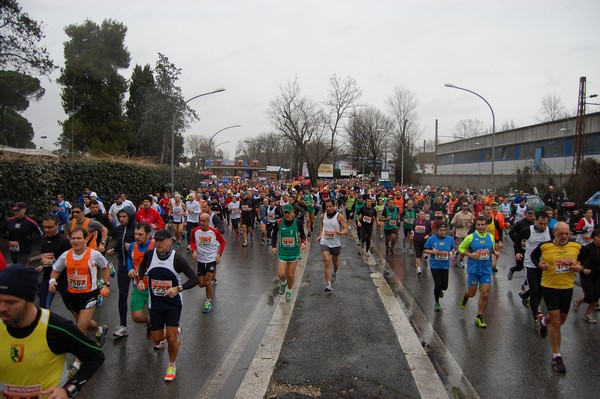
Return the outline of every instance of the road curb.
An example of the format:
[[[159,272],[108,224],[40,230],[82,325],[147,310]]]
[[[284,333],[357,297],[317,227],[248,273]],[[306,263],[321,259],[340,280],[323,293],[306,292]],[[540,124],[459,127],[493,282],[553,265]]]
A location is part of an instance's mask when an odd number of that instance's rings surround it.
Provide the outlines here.
[[[234,397],[237,399],[260,399],[265,397],[274,370],[279,356],[298,295],[298,290],[302,285],[302,281],[311,245],[309,241],[303,254],[303,258],[299,262],[295,274],[295,285],[291,302],[285,302],[284,297],[279,295],[279,301],[275,309],[254,357]]]

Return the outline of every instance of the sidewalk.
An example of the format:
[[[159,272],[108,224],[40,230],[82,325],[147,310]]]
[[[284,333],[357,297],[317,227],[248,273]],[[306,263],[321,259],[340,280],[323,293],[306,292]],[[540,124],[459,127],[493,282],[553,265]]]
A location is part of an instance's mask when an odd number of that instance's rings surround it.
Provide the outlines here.
[[[302,281],[294,303],[285,303],[281,297],[278,306],[261,346],[237,393],[237,398],[304,398],[308,397],[335,398],[447,398],[448,394],[392,292],[381,274],[382,266],[375,263],[384,259],[366,259],[358,254],[358,248],[353,238],[343,237],[339,271],[332,293],[326,293],[322,258],[316,236],[312,238],[306,265],[299,265],[296,275],[302,275]],[[277,351],[277,339],[282,350]],[[278,331],[283,337],[277,337]]]

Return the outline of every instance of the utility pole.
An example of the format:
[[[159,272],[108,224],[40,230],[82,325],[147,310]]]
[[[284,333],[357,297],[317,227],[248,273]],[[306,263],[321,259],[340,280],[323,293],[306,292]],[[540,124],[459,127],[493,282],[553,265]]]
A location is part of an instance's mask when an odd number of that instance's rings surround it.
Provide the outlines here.
[[[572,174],[577,174],[580,166],[583,160],[584,150],[585,119],[586,91],[586,77],[580,77],[577,115],[574,141],[573,156]]]

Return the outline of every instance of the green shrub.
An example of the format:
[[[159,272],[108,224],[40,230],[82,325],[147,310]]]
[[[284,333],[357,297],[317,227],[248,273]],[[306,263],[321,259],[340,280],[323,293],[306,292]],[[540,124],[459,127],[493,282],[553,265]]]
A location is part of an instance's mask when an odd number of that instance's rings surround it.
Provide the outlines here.
[[[111,160],[99,159],[71,159],[67,158],[55,159],[27,158],[16,158],[0,159],[0,212],[11,216],[11,208],[15,202],[23,201],[28,205],[27,215],[38,220],[50,210],[49,202],[59,193],[63,193],[66,199],[74,204],[83,192],[84,187],[88,187],[97,193],[107,207],[111,206],[113,195],[124,192],[135,205],[148,194],[162,191],[171,181],[170,166],[147,164],[115,159]],[[183,187],[193,187],[195,172],[190,169],[176,168],[174,173],[175,187],[178,191]]]

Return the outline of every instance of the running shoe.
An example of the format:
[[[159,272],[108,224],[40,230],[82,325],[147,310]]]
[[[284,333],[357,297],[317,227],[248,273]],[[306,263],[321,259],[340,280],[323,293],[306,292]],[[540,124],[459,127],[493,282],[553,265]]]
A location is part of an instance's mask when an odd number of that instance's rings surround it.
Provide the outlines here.
[[[487,326],[487,324],[483,321],[483,317],[481,316],[477,316],[475,320],[475,323],[477,327],[482,328],[486,328]]]
[[[146,326],[146,336],[149,341],[151,338],[151,328],[149,323],[147,323]]]
[[[507,277],[509,281],[512,281],[514,273],[514,272],[511,267],[508,272]]]
[[[157,344],[154,344],[153,349],[156,350],[164,349],[167,341],[166,340],[165,338]]]
[[[279,291],[279,295],[283,295],[285,291],[287,284],[287,282],[286,281],[282,281],[280,282]]]
[[[545,338],[547,334],[547,325],[546,327],[543,323],[544,315],[540,313],[540,314],[537,315],[538,322],[536,326],[538,335],[542,338]]]
[[[573,310],[574,312],[578,312],[578,311],[580,307],[580,304],[576,299],[573,304]]]
[[[102,325],[100,328],[100,334],[99,336],[97,332],[96,335],[96,343],[98,347],[103,347],[106,337],[108,330],[108,326],[106,325]]]
[[[212,304],[210,300],[206,300],[203,309],[203,313],[207,313],[211,312],[212,308]]]
[[[498,269],[497,268],[493,268],[492,271],[493,273],[497,273],[498,271]]]
[[[388,246],[387,248],[386,246],[386,255],[389,254],[389,250],[390,251]]]
[[[332,272],[331,277],[331,283],[335,282],[337,274],[338,273]]]
[[[292,291],[290,290],[286,290],[285,293],[285,298],[286,302],[291,302],[292,298]]]
[[[170,382],[176,379],[176,367],[175,363],[169,363],[166,373],[164,378],[165,382]]]
[[[565,373],[566,372],[566,368],[563,361],[561,356],[555,356],[557,357],[553,357],[551,364],[552,367],[554,371],[561,373]]]
[[[371,257],[371,254],[369,250],[368,249],[365,253],[365,254],[367,257]]]
[[[413,251],[412,246],[409,250],[409,254],[412,256],[414,256],[414,249]]]
[[[441,310],[441,304],[440,306],[439,302],[436,302],[434,306],[435,312],[440,312]]]
[[[188,245],[186,249],[186,251],[191,252],[192,250],[191,251],[191,246]]]
[[[214,279],[211,281],[211,283],[213,286],[217,286],[218,282],[216,278],[212,278]]]
[[[182,245],[181,241],[178,241],[176,245],[176,248],[180,248]]]
[[[585,320],[590,323],[597,323],[597,321],[593,316],[592,314],[587,314],[582,318]]]
[[[73,379],[73,378],[79,370],[79,367],[78,367],[74,365],[70,365],[68,368],[67,376],[69,380]]]
[[[417,271],[417,276],[421,276],[422,275],[422,271],[420,265],[418,268],[417,266],[417,270],[416,273]]]
[[[242,245],[244,246],[242,247],[246,247],[248,244],[247,240],[246,242],[245,240]]]
[[[117,327],[113,333],[113,336],[120,338],[128,336],[128,328],[125,326],[121,326],[121,325]]]
[[[459,305],[461,309],[465,309],[468,299],[463,296],[460,301],[459,304]]]
[[[524,307],[529,308],[530,304],[529,303],[529,291],[520,291],[519,294],[520,297],[523,305]]]
[[[309,231],[307,234],[308,237],[311,237],[312,233]]]
[[[333,291],[333,287],[331,283],[327,283],[326,287],[325,288],[325,292],[331,292]]]

